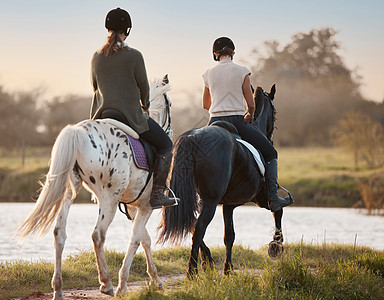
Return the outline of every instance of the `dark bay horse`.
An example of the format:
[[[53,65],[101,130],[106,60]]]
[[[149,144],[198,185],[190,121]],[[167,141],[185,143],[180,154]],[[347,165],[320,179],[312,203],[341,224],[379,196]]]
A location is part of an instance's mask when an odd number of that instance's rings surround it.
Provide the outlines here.
[[[174,157],[171,181],[171,188],[181,200],[178,206],[163,209],[162,221],[159,227],[159,242],[164,242],[169,240],[174,243],[181,242],[188,233],[192,233],[192,247],[188,269],[189,276],[197,273],[197,264],[200,248],[202,264],[204,270],[207,266],[214,267],[214,263],[209,249],[205,244],[203,240],[206,230],[214,215],[218,204],[222,204],[225,232],[224,241],[226,249],[226,256],[223,273],[228,274],[233,268],[231,260],[231,254],[235,236],[233,221],[233,212],[235,208],[248,202],[253,202],[264,208],[269,209],[263,178],[250,151],[237,141],[235,136],[222,126],[231,128],[231,124],[227,125],[220,121],[220,126],[213,125],[197,129],[193,129],[182,134],[177,140],[174,147]],[[274,84],[269,93],[265,92],[259,86],[254,93],[254,98],[256,106],[255,121],[252,125],[258,127],[267,137],[271,144],[276,112],[273,101],[276,89]],[[275,224],[275,234],[268,251],[269,255],[274,258],[281,256],[283,237],[281,229],[282,210],[273,213]]]

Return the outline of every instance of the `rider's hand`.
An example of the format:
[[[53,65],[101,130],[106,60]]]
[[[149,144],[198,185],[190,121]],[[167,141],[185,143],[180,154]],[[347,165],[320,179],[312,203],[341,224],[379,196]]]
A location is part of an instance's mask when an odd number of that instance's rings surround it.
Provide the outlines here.
[[[253,115],[252,115],[248,113],[247,113],[244,118],[245,122],[249,123],[253,123],[254,119]]]

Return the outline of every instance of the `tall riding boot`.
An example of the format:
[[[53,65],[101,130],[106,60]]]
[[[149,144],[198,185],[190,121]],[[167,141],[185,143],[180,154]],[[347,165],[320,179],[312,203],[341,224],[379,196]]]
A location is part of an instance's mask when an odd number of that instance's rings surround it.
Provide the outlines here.
[[[277,159],[272,159],[271,161],[266,164],[266,178],[267,182],[268,194],[269,205],[272,212],[274,212],[278,211],[283,207],[287,206],[293,203],[294,203],[294,201],[290,194],[284,198],[280,198],[277,193],[279,187],[278,186],[277,179],[278,167],[278,163]]]
[[[178,198],[170,198],[164,194],[166,187],[166,182],[168,175],[172,159],[172,152],[169,152],[165,154],[158,154],[155,161],[154,165],[153,184],[152,190],[150,198],[150,203],[153,209],[164,207],[173,206],[178,204]]]

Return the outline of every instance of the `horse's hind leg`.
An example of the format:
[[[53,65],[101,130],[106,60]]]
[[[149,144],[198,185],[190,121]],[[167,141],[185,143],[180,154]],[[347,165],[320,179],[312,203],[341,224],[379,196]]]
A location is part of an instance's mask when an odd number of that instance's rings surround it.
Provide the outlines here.
[[[128,250],[126,254],[124,259],[123,264],[119,272],[119,283],[116,291],[116,295],[124,295],[127,291],[127,284],[129,276],[129,272],[132,262],[134,256],[137,250],[145,230],[145,226],[152,212],[152,208],[140,208],[137,213],[134,220],[132,234],[129,244]]]
[[[94,251],[96,256],[97,262],[100,286],[100,292],[109,295],[113,295],[113,286],[110,277],[110,275],[106,260],[104,249],[104,245],[107,231],[115,215],[118,201],[119,201],[119,197],[114,198],[108,194],[103,197],[98,197],[99,209],[99,213],[97,222],[94,230],[92,234],[92,238],[94,245]]]
[[[224,265],[223,270],[224,274],[228,275],[232,270],[233,272],[232,257],[232,249],[234,242],[235,238],[235,234],[233,222],[233,211],[235,207],[233,206],[227,205],[223,205],[223,214],[225,230],[224,237],[224,242],[226,249],[226,256]]]
[[[159,278],[157,273],[157,269],[154,263],[153,258],[151,252],[151,239],[149,234],[146,228],[144,228],[144,230],[143,235],[141,239],[141,244],[144,249],[146,257],[147,265],[147,272],[151,279],[151,283],[152,285],[156,285],[156,284],[161,288],[162,288],[162,284]]]
[[[282,227],[282,223],[283,209],[280,210],[273,213],[273,214],[275,222],[275,231],[274,238],[273,236],[274,241],[278,241],[282,243],[283,241]]]
[[[217,202],[211,201],[209,203],[205,202],[201,211],[201,213],[198,219],[195,227],[195,231],[192,238],[192,246],[190,258],[188,264],[188,269],[187,276],[190,277],[197,274],[197,263],[198,259],[199,249],[203,240],[207,227],[213,218],[214,214],[215,214]]]
[[[284,249],[283,246],[283,236],[281,226],[282,217],[283,213],[283,209],[280,210],[273,213],[273,214],[275,222],[275,233],[273,239],[274,240],[269,243],[268,253],[271,258],[275,259],[280,258],[282,254]]]
[[[72,193],[70,189],[67,188],[65,196],[66,198],[62,205],[59,215],[57,216],[56,223],[53,233],[54,233],[55,257],[55,266],[51,284],[54,291],[54,295],[53,299],[63,299],[62,288],[62,272],[61,268],[62,262],[62,255],[65,243],[67,237],[66,233],[66,229],[67,219],[70,207],[72,203],[71,197]],[[74,175],[72,177],[77,193],[81,188],[81,181],[78,176]]]
[[[201,242],[200,251],[200,256],[202,263],[201,265],[203,270],[205,271],[209,268],[210,269],[216,269],[215,262],[212,257],[210,250],[204,242],[204,241]]]

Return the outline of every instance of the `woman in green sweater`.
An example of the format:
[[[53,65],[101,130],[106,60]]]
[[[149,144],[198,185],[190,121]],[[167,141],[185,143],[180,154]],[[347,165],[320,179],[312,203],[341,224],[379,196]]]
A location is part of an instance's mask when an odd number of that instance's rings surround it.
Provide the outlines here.
[[[91,63],[91,76],[94,93],[91,110],[91,119],[111,118],[127,124],[137,132],[140,137],[152,145],[157,151],[157,156],[155,161],[153,185],[150,202],[153,208],[176,205],[177,201],[168,197],[164,193],[167,178],[172,158],[172,142],[165,132],[148,114],[149,104],[149,86],[143,56],[139,51],[130,47],[124,42],[130,32],[132,25],[130,16],[127,11],[117,8],[110,11],[106,17],[105,26],[108,30],[109,34],[106,44],[94,54]]]

